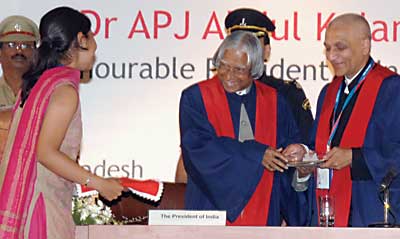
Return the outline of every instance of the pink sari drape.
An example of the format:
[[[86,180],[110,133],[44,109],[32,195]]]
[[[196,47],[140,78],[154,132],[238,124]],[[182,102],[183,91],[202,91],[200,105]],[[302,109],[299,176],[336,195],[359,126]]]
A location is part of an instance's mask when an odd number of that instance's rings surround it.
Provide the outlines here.
[[[4,164],[1,168],[5,169],[3,180],[0,181],[0,238],[23,238],[26,234],[25,229],[25,225],[27,221],[28,211],[32,203],[34,203],[34,220],[41,220],[41,222],[31,222],[30,235],[36,238],[46,238],[46,221],[44,202],[42,198],[36,202],[32,202],[33,193],[37,174],[37,159],[36,150],[38,138],[43,120],[51,95],[56,87],[61,84],[70,84],[76,88],[79,86],[80,74],[78,70],[63,66],[50,69],[44,72],[32,89],[23,109],[15,134],[14,138],[10,137],[8,141],[12,140],[9,154],[4,154],[1,163]],[[18,99],[15,107],[19,107],[20,99]],[[34,235],[42,235],[39,237],[33,236]]]

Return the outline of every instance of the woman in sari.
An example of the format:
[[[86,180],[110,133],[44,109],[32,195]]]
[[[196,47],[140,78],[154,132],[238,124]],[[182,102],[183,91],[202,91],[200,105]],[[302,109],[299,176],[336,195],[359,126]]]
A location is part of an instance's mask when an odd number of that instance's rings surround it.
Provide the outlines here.
[[[21,94],[15,106],[9,135],[3,157],[0,164],[0,238],[75,238],[74,225],[71,214],[71,204],[74,182],[88,186],[95,189],[104,197],[109,200],[117,198],[123,189],[117,180],[101,178],[80,167],[75,160],[79,151],[82,131],[79,97],[79,91],[80,71],[85,71],[91,69],[95,60],[96,42],[90,28],[90,20],[80,12],[67,7],[60,7],[50,11],[43,16],[40,22],[40,34],[42,38],[34,66],[24,75]]]

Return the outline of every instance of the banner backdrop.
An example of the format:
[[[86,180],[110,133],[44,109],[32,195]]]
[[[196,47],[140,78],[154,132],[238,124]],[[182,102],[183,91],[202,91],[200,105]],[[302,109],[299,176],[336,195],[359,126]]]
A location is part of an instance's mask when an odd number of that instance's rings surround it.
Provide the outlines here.
[[[65,5],[81,10],[91,19],[98,44],[97,61],[93,70],[93,77],[90,82],[81,84],[81,96],[84,130],[84,136],[81,154],[81,164],[91,171],[103,176],[127,176],[137,178],[154,178],[166,181],[174,181],[175,169],[180,152],[178,114],[180,93],[186,87],[209,76],[211,64],[209,60],[225,35],[224,26],[224,18],[229,11],[239,7],[252,7],[264,12],[276,23],[276,31],[272,36],[272,53],[270,61],[266,65],[267,74],[288,80],[297,80],[303,87],[315,112],[317,98],[320,90],[331,78],[331,72],[325,60],[323,42],[327,23],[340,13],[351,12],[363,14],[371,25],[373,38],[372,53],[373,58],[397,72],[400,66],[399,54],[400,20],[398,12],[392,9],[400,8],[400,3],[395,0],[388,0],[378,4],[373,0],[299,1],[280,0],[266,1],[258,0],[182,1],[174,0],[156,1],[136,0],[126,1],[118,0],[74,1],[44,0],[40,1],[14,0],[2,5],[0,9],[0,19],[16,14],[28,16],[38,23],[43,14],[54,7]]]

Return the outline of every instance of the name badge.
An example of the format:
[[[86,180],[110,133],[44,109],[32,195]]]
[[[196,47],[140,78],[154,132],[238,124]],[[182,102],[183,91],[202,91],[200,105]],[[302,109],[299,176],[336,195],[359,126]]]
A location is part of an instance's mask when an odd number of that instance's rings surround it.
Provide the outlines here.
[[[148,213],[149,219],[148,224],[151,225],[193,225],[200,226],[198,225],[217,226],[226,226],[226,211],[213,211],[191,210],[149,210]]]
[[[330,187],[330,176],[329,169],[325,169],[317,168],[317,188],[320,189],[329,189]]]

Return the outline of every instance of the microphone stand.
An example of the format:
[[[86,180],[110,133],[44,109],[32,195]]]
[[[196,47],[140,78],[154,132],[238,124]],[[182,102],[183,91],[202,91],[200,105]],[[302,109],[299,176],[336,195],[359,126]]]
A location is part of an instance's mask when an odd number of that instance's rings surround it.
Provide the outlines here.
[[[389,199],[389,187],[385,187],[383,190],[383,195],[384,217],[384,221],[368,225],[368,227],[376,227],[383,228],[398,227],[392,223],[389,222],[388,217],[390,208]]]
[[[386,188],[383,193],[384,193],[384,200],[383,198],[384,204],[384,220],[383,224],[386,225],[391,225],[388,220],[388,215],[390,207],[389,200],[389,188]],[[383,226],[385,227],[387,226]]]

